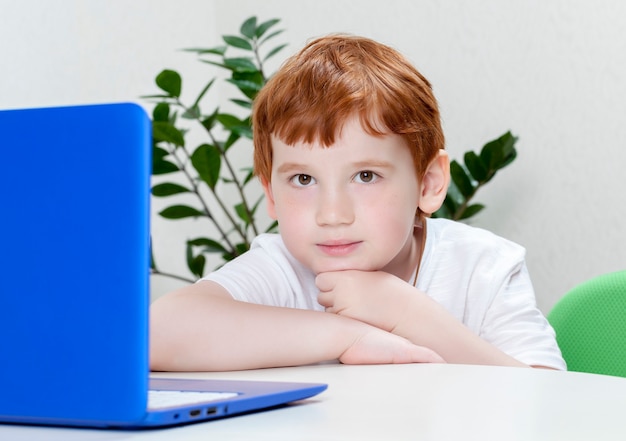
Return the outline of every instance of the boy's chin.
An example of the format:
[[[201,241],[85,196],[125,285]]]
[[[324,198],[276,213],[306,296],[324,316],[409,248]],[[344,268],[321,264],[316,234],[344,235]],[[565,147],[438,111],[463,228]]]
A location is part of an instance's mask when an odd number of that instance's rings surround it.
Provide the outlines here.
[[[316,275],[318,274],[330,272],[353,271],[363,271],[367,272],[376,271],[380,269],[372,266],[360,265],[328,265],[313,270]]]

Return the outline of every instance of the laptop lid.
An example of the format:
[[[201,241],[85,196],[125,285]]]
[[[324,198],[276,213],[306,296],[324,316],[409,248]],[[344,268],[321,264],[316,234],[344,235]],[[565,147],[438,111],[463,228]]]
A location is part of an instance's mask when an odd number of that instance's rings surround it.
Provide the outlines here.
[[[0,346],[0,421],[90,426],[132,426],[170,424],[189,421],[188,414],[149,416],[146,411],[148,381],[149,235],[149,211],[151,163],[151,123],[143,109],[135,104],[123,103],[0,111],[0,204],[2,208],[0,238],[0,333],[3,337]],[[324,389],[324,385],[281,385],[273,399],[262,400],[273,393],[266,387],[251,390],[255,398],[239,408],[244,411],[310,396]],[[238,397],[245,402],[245,385],[237,385]],[[165,388],[178,388],[168,383]]]

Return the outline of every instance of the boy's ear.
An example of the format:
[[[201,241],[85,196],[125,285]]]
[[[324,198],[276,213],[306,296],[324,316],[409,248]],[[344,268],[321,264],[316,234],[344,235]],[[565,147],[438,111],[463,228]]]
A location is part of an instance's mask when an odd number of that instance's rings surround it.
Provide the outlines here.
[[[275,208],[275,203],[271,187],[271,183],[266,180],[262,178],[260,179],[265,195],[266,199],[266,203],[268,214],[272,220],[277,220]]]
[[[420,198],[418,206],[425,214],[431,214],[438,210],[442,205],[446,197],[448,188],[450,181],[450,171],[449,156],[445,150],[440,149],[438,154],[434,160],[428,166],[420,184]]]

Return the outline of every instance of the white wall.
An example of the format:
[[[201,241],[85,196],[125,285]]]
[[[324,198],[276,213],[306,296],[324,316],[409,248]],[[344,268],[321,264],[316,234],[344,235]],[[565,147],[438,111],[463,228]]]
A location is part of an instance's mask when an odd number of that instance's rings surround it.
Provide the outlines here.
[[[300,48],[308,38],[331,32],[350,32],[372,37],[393,46],[406,54],[433,84],[441,105],[449,152],[456,158],[510,129],[520,137],[518,159],[477,196],[488,207],[473,223],[527,246],[528,262],[541,308],[546,311],[570,288],[593,275],[626,268],[626,232],[622,222],[626,215],[626,148],[626,3],[619,0],[479,0],[471,2],[460,0],[352,1],[330,0],[303,1],[277,0],[179,0],[175,2],[160,0],[23,0],[19,2],[0,0],[2,12],[0,31],[0,104],[1,108],[125,100],[139,101],[140,95],[154,92],[153,78],[164,66],[178,69],[192,86],[204,82],[205,68],[178,48],[216,45],[220,34],[236,33],[242,20],[254,14],[262,19],[281,18],[288,46],[283,56]],[[164,221],[155,217],[153,232],[162,241],[155,251],[161,263],[183,268],[181,243],[198,224]],[[156,294],[166,291],[177,285],[155,277],[153,283]]]
[[[0,0],[0,108],[32,107],[99,102],[132,101],[143,105],[151,112],[152,104],[139,97],[159,92],[154,83],[155,76],[164,68],[178,69],[184,76],[183,91],[203,83],[211,69],[207,64],[199,65],[195,56],[180,50],[191,47],[210,47],[220,44],[216,23],[215,1],[193,0],[164,1],[160,0]],[[166,222],[154,215],[153,229],[157,261],[178,274],[185,271],[183,244],[188,235],[186,230],[174,222]],[[160,294],[180,285],[164,278],[153,278],[153,291]],[[161,201],[155,201],[154,213],[162,206]]]

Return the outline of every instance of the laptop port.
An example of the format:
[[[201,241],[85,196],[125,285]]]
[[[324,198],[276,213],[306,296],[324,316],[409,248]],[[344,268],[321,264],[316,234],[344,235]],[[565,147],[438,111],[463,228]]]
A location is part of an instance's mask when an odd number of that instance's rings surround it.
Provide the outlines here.
[[[196,417],[200,416],[201,412],[200,409],[194,409],[189,412],[189,416],[192,417]]]
[[[217,412],[217,408],[215,407],[211,407],[206,409],[206,415],[215,415]]]

